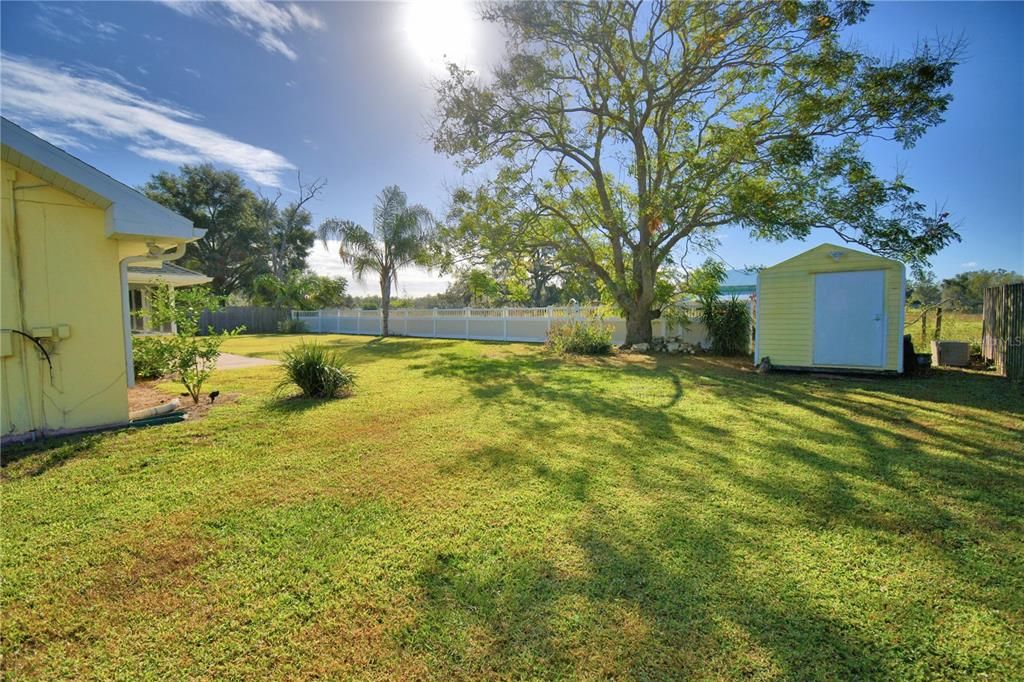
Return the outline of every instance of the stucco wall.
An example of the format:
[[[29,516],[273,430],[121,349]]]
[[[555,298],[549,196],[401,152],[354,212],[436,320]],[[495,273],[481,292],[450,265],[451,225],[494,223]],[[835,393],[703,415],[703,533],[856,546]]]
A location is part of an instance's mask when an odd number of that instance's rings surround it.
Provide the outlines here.
[[[6,333],[2,361],[2,432],[4,436],[38,430],[53,431],[76,429],[124,422],[128,413],[118,256],[124,245],[105,236],[105,212],[5,162],[0,173],[2,181],[2,328],[31,332],[33,328],[70,325],[69,338],[44,340],[53,361],[52,376],[41,353],[27,339]]]
[[[902,317],[904,302],[904,266],[899,262],[839,246],[825,244],[762,271],[759,276],[758,305],[758,338],[756,343],[758,359],[769,356],[773,365],[793,367],[813,367],[813,358],[815,273],[838,272],[860,270],[884,270],[884,284],[886,329],[884,369],[888,371],[900,371],[900,354],[903,334]],[[841,250],[844,255],[837,261],[830,257],[830,251]]]

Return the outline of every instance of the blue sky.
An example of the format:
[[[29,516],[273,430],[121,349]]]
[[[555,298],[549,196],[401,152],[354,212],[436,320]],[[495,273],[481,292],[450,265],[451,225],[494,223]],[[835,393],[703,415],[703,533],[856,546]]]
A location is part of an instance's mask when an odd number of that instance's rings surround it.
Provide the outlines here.
[[[175,168],[182,162],[208,161],[239,171],[255,189],[295,188],[295,173],[329,179],[323,198],[312,207],[317,221],[332,216],[368,222],[374,196],[384,185],[398,183],[414,200],[440,212],[444,207],[448,188],[459,183],[460,173],[449,160],[434,154],[425,134],[433,100],[429,85],[444,54],[484,70],[501,52],[500,34],[474,20],[468,7],[451,2],[414,5],[391,3],[57,3],[6,2],[0,5],[3,63],[1,103],[3,114],[130,185],[142,184],[155,171]],[[965,62],[955,74],[954,99],[944,124],[932,130],[910,151],[892,143],[871,145],[869,157],[884,174],[901,168],[926,204],[946,207],[961,224],[962,241],[932,259],[940,278],[966,269],[999,267],[1024,271],[1024,20],[1024,3],[881,3],[849,36],[877,54],[907,54],[918,40],[962,33],[968,43]],[[731,266],[771,264],[829,238],[824,232],[805,243],[753,243],[742,230],[724,230],[719,255]],[[444,280],[420,270],[400,276],[400,288],[412,295],[444,289]],[[311,262],[317,271],[349,275],[334,254],[318,247]],[[355,291],[373,290],[372,282]]]

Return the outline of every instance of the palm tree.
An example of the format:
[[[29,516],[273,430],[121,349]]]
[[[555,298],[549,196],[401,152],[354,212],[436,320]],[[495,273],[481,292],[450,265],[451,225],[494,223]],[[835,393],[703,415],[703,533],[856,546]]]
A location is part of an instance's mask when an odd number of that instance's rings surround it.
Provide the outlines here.
[[[376,273],[379,277],[382,305],[382,336],[388,336],[388,324],[392,284],[397,286],[397,275],[400,268],[422,261],[426,253],[426,247],[433,221],[430,211],[418,204],[408,205],[406,194],[397,186],[387,186],[378,196],[373,215],[372,232],[349,220],[327,219],[319,227],[319,236],[326,247],[328,239],[337,238],[341,241],[339,252],[342,262],[351,266],[354,277],[362,282],[367,273]]]

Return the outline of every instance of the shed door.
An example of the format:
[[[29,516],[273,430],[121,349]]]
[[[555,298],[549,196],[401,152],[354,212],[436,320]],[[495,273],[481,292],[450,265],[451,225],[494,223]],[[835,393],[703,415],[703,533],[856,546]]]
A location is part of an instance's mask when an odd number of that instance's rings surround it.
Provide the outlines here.
[[[885,320],[884,297],[884,271],[857,271],[853,272],[821,273],[815,275],[815,300],[813,361],[815,365],[882,367],[884,363]]]

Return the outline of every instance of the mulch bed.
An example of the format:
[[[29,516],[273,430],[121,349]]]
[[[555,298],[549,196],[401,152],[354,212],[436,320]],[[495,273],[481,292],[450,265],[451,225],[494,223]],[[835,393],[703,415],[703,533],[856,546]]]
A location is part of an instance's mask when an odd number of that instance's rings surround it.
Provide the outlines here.
[[[128,392],[129,412],[140,410],[161,405],[177,398],[181,409],[185,411],[189,420],[201,418],[215,407],[235,402],[240,394],[234,393],[218,395],[215,401],[211,402],[208,396],[203,395],[197,405],[188,394],[176,396],[163,390],[155,388],[157,382],[138,382]]]

